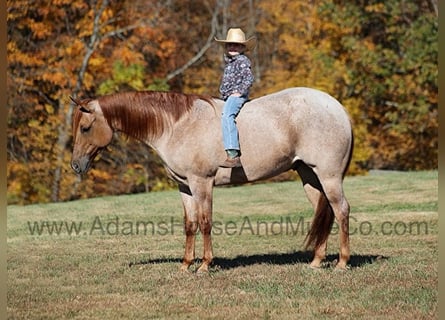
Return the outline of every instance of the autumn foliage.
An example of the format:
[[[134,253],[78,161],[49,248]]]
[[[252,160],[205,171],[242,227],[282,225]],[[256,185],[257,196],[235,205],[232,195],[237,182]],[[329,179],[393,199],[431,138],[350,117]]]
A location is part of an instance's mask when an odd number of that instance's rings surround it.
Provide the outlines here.
[[[8,40],[7,44],[8,64],[7,82],[8,88],[8,202],[22,204],[39,202],[60,201],[102,195],[154,191],[175,186],[167,177],[161,161],[154,152],[138,142],[119,136],[97,161],[88,176],[79,178],[70,170],[72,105],[68,96],[86,98],[125,90],[171,90],[217,96],[222,67],[222,48],[213,41],[214,36],[224,38],[228,27],[238,26],[258,38],[258,46],[250,54],[256,79],[251,94],[253,98],[292,86],[308,86],[326,91],[343,103],[351,115],[355,136],[355,151],[350,173],[357,174],[372,169],[420,170],[438,168],[438,87],[437,83],[438,31],[437,0],[423,1],[418,0],[356,1],[322,0],[318,1],[252,0],[119,1],[101,0],[79,1],[75,0],[31,1],[7,1]]]

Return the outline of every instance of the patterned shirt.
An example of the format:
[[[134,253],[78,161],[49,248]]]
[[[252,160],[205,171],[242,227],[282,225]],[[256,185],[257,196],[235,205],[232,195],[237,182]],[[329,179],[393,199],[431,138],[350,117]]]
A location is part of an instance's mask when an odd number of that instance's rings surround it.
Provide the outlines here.
[[[251,70],[251,63],[248,57],[243,54],[237,54],[239,55],[232,56],[224,55],[225,66],[220,88],[221,99],[225,100],[232,94],[236,92],[240,93],[244,97],[248,97],[250,88],[253,84],[254,78],[253,74]]]

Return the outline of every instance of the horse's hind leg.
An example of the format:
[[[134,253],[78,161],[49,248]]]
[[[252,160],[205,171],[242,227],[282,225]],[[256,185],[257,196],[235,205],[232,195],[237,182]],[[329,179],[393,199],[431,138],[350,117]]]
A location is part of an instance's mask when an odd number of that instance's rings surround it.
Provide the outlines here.
[[[304,184],[304,189],[308,198],[312,204],[315,214],[312,225],[306,240],[312,237],[317,237],[317,239],[306,241],[306,248],[310,245],[314,245],[314,256],[310,266],[313,268],[319,268],[326,256],[327,244],[329,233],[332,227],[334,216],[325,196],[322,192],[307,183],[308,184]],[[313,235],[313,233],[317,233],[317,235]]]
[[[306,195],[313,207],[315,214],[311,228],[306,238],[306,249],[310,246],[314,246],[314,257],[310,265],[312,268],[319,268],[326,255],[327,243],[328,237],[332,227],[334,216],[331,208],[323,192],[323,189],[318,178],[312,169],[301,161],[300,161],[295,164],[294,168],[300,175]]]
[[[325,194],[334,213],[339,226],[340,248],[339,261],[336,267],[338,269],[346,269],[346,267],[350,257],[349,234],[349,220],[350,206],[344,194],[342,184],[343,180],[342,177],[333,177],[321,180]]]

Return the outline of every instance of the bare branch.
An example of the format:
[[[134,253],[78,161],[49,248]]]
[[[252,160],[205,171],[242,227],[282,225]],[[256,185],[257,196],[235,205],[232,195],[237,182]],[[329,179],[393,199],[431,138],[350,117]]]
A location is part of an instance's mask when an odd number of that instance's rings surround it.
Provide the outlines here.
[[[141,27],[145,26],[144,22],[139,24],[131,25],[118,29],[111,31],[105,34],[101,37],[102,40],[105,39],[116,36],[120,36],[124,33]]]
[[[89,41],[86,45],[86,52],[83,59],[78,75],[76,86],[73,93],[74,98],[80,90],[82,86],[83,81],[88,65],[90,59],[97,45],[101,41],[100,30],[100,18],[108,5],[108,0],[103,0],[101,6],[97,11],[95,0],[93,3],[95,13],[94,15],[93,30]]]
[[[212,15],[211,26],[211,30],[206,42],[202,48],[188,61],[182,66],[174,71],[169,73],[166,77],[167,81],[170,80],[180,74],[181,74],[187,69],[200,59],[210,47],[216,34],[217,24],[217,18],[219,10],[219,6],[216,6],[214,10]]]

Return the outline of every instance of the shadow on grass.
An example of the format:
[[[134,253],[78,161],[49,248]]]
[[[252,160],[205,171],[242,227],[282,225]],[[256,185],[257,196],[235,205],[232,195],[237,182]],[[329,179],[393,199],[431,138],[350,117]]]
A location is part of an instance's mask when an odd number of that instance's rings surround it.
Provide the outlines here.
[[[241,267],[262,264],[282,265],[303,264],[309,264],[313,258],[313,253],[309,251],[296,251],[298,252],[286,253],[278,253],[250,255],[248,256],[243,255],[232,258],[216,257],[213,261],[212,266],[222,270],[228,270]],[[352,268],[356,268],[388,259],[388,257],[373,255],[352,255],[349,262],[349,266]],[[147,259],[129,263],[129,267],[137,265],[162,264],[165,263],[181,263],[183,259],[175,258],[157,258],[153,259]],[[323,265],[325,267],[335,265],[339,255],[332,254],[327,256]],[[196,263],[200,264],[200,259],[196,259]]]

